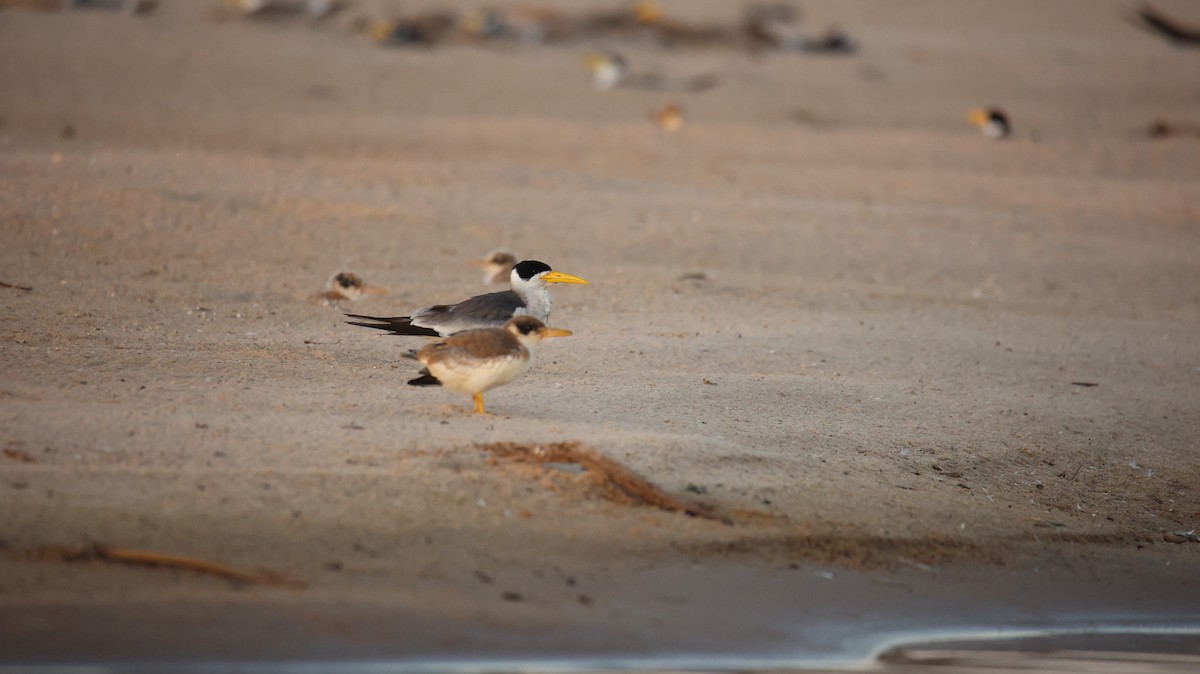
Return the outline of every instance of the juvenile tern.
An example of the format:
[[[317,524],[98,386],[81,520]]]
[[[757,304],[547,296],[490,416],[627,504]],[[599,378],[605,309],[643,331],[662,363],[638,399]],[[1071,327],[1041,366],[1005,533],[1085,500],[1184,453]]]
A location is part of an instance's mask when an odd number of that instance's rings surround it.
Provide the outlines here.
[[[511,382],[529,368],[533,349],[544,339],[572,335],[570,331],[545,326],[541,321],[530,316],[518,316],[511,319],[500,328],[475,329],[462,332],[408,353],[406,357],[416,360],[424,365],[420,376],[406,382],[414,386],[442,386],[448,389],[472,395],[475,414],[486,414],[483,398],[484,392]]]
[[[503,249],[494,249],[481,259],[473,260],[471,262],[483,268],[484,272],[483,282],[484,286],[501,284],[509,280],[512,269],[518,261],[513,252]]]
[[[547,285],[551,283],[588,284],[584,279],[553,270],[543,262],[526,260],[515,265],[510,275],[510,290],[479,295],[453,305],[435,305],[423,308],[408,316],[380,317],[346,314],[350,318],[367,320],[375,323],[348,321],[349,324],[384,330],[395,335],[448,336],[470,329],[502,327],[510,318],[527,315],[542,321],[549,319],[552,301]]]
[[[330,304],[342,301],[358,301],[369,295],[383,295],[388,293],[386,289],[367,285],[362,278],[351,272],[340,271],[333,274],[327,284],[326,290],[310,297],[309,301],[315,304]]]

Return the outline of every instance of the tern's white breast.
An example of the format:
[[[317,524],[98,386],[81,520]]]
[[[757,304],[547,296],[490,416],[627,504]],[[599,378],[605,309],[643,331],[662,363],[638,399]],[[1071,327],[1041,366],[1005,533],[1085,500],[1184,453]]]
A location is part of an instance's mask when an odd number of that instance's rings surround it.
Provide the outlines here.
[[[613,88],[621,82],[625,74],[625,69],[619,64],[610,60],[597,65],[594,70],[592,76],[593,85],[597,88],[604,90]]]
[[[445,388],[457,391],[473,394],[485,391],[509,383],[526,371],[530,363],[529,358],[513,355],[466,362],[449,359],[445,361],[427,364],[429,370]]]

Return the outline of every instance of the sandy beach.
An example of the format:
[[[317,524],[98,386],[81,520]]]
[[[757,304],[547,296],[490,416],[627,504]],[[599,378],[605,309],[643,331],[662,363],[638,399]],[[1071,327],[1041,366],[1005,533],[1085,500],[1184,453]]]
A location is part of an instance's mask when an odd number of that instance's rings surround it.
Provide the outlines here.
[[[359,3],[328,19],[251,20],[201,2],[165,3],[146,15],[80,10],[0,9],[0,415],[0,664],[210,660],[513,658],[646,657],[704,653],[715,663],[793,666],[796,652],[847,654],[845,634],[991,625],[1199,624],[1200,524],[1200,136],[1147,134],[1153,122],[1200,123],[1200,49],[1177,47],[1136,26],[1126,2],[920,2],[803,2],[803,27],[841,26],[860,48],[842,56],[627,44],[381,46],[351,29],[353,17],[419,10],[419,6]],[[426,342],[345,325],[343,311],[391,317],[487,291],[469,261],[500,245],[591,282],[554,288],[553,324],[575,334],[545,343],[525,377],[487,394],[489,416],[472,416],[468,395],[404,385],[420,366],[400,356]],[[63,558],[94,545],[198,558],[292,582],[252,584],[184,570]],[[589,48],[618,47],[635,70],[671,82],[710,77],[710,90],[593,88],[580,59]],[[352,271],[389,294],[334,307],[308,301],[335,271]],[[577,457],[604,457],[696,510],[691,515],[658,506]],[[737,22],[740,4],[663,1],[665,13],[694,21]],[[998,104],[1013,118],[1013,137],[990,142],[966,121],[969,109]],[[683,108],[684,127],[665,133],[651,118],[668,102]],[[1163,1],[1155,5],[1200,24],[1195,5]],[[609,5],[561,1],[564,13]],[[1200,657],[1195,634],[1174,649]]]

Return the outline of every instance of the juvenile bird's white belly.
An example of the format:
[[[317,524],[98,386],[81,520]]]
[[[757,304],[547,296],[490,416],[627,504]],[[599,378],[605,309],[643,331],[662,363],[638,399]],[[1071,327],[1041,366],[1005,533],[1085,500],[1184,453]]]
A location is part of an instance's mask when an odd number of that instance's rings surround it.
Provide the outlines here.
[[[479,363],[475,363],[469,366],[447,362],[427,364],[429,370],[445,388],[461,392],[473,394],[483,392],[509,383],[526,371],[529,366],[529,359],[514,356],[494,359]]]

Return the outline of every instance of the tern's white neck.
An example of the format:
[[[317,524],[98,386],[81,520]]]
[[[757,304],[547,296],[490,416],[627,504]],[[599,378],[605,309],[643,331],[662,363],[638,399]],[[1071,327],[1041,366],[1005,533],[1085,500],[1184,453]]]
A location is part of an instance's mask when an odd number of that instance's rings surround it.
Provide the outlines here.
[[[520,278],[517,274],[513,272],[510,282],[511,288],[525,303],[525,313],[544,322],[548,321],[552,305],[552,299],[546,284],[538,279],[525,280]]]

